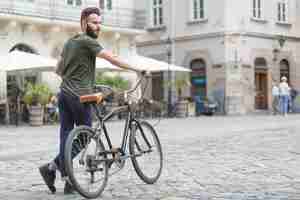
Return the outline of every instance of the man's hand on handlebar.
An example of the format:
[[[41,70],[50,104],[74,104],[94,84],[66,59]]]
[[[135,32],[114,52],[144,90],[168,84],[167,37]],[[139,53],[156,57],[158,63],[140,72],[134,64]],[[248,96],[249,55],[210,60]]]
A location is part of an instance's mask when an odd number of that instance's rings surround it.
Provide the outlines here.
[[[140,76],[145,77],[150,77],[151,76],[151,72],[146,70],[142,70],[137,72],[138,76],[139,76],[142,77]]]

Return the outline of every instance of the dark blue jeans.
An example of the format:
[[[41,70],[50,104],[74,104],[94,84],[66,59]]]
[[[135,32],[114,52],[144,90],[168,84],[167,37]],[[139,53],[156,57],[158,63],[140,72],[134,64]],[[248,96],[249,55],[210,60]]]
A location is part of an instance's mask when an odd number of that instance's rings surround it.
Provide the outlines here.
[[[58,99],[58,103],[60,120],[60,138],[59,153],[54,160],[57,166],[61,173],[62,177],[66,176],[64,165],[64,150],[67,138],[69,134],[74,127],[75,124],[77,126],[82,125],[91,126],[92,124],[91,109],[90,105],[80,103],[79,99],[80,98],[71,96],[62,91],[59,95]]]

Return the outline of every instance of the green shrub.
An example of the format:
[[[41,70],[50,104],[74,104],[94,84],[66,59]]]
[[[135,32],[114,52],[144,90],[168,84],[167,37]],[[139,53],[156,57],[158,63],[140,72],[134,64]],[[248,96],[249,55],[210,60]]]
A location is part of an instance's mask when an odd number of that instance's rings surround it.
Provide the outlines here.
[[[98,73],[96,77],[96,84],[105,85],[107,85],[115,89],[124,90],[125,90],[129,88],[129,81],[118,75],[114,76],[111,76],[105,75],[102,73]]]
[[[51,92],[48,86],[44,84],[35,84],[27,83],[26,86],[25,93],[23,97],[24,102],[28,105],[39,105],[39,104],[44,106],[45,105],[49,102],[49,99],[51,95]]]

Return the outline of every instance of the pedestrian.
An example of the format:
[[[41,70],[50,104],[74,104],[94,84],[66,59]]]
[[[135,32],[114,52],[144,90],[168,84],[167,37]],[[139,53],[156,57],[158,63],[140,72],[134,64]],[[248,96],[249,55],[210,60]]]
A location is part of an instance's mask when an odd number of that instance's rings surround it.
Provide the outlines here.
[[[273,82],[272,93],[272,111],[273,115],[275,115],[279,113],[279,88],[276,81]]]
[[[59,152],[55,159],[50,162],[45,164],[39,168],[40,173],[44,181],[52,193],[56,192],[55,182],[57,169],[60,172],[62,177],[65,181],[64,194],[68,194],[73,193],[73,188],[67,177],[64,166],[64,149],[66,140],[71,130],[76,126],[83,125],[91,126],[92,122],[91,109],[90,105],[80,103],[79,96],[93,93],[95,74],[95,70],[96,56],[105,59],[111,63],[124,69],[135,71],[136,73],[140,73],[140,70],[129,65],[118,58],[118,57],[107,51],[98,43],[97,39],[100,32],[101,24],[101,19],[100,10],[95,7],[89,7],[82,10],[80,22],[82,33],[76,35],[68,40],[64,45],[61,56],[58,62],[56,73],[63,78],[60,87],[60,91],[58,101],[60,124],[60,138]]]
[[[290,92],[290,88],[287,82],[287,79],[284,75],[281,79],[281,83],[279,85],[280,102],[280,109],[281,113],[283,116],[287,116],[288,109],[288,105]]]
[[[289,106],[289,112],[292,112],[293,110],[294,101],[298,94],[298,91],[294,88],[292,84],[290,84],[290,91]]]

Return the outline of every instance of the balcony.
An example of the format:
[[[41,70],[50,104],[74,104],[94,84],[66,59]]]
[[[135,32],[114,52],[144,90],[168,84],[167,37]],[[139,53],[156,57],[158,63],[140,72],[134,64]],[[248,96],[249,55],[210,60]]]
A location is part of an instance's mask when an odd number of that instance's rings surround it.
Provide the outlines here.
[[[63,1],[52,0],[44,1],[41,0],[32,2],[28,1],[2,0],[0,2],[0,15],[2,14],[24,16],[38,18],[46,19],[52,21],[56,20],[70,22],[79,22],[80,16],[81,7],[76,7],[68,5]],[[144,29],[146,20],[146,16],[144,11],[140,10],[129,9],[121,8],[114,8],[111,10],[103,12],[102,17],[103,25],[120,28],[139,29]]]

